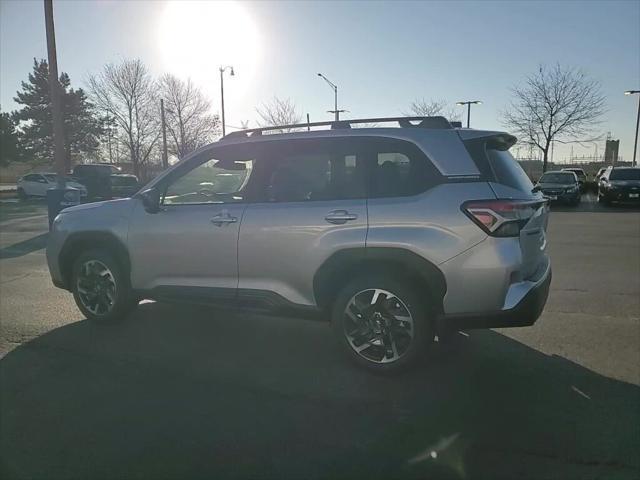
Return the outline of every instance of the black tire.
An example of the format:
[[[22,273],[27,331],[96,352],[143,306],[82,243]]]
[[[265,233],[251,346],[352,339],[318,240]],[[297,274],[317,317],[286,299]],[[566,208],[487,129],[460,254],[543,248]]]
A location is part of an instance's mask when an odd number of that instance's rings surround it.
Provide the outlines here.
[[[18,198],[20,201],[24,201],[28,200],[28,196],[25,191],[21,188],[18,188],[17,190],[17,194]]]
[[[124,319],[129,311],[133,309],[138,303],[132,293],[128,276],[124,274],[123,269],[112,254],[102,249],[93,249],[81,253],[75,260],[73,266],[71,287],[76,304],[87,319],[103,322],[110,322]],[[87,277],[86,272],[95,268],[99,270],[103,267],[108,270],[108,274],[103,271],[103,275],[94,274],[93,277],[99,278],[98,282],[103,281],[107,286],[102,284],[95,287],[100,293],[87,294],[80,291],[80,285]],[[91,299],[96,299],[98,297],[105,302],[93,303]],[[108,298],[112,299],[110,306]],[[109,288],[112,282],[114,287]],[[88,284],[86,282],[84,286],[86,288]]]
[[[375,373],[396,373],[411,368],[427,352],[434,339],[433,316],[429,311],[426,292],[417,293],[408,281],[401,280],[390,274],[373,274],[356,278],[341,289],[334,302],[331,319],[333,332],[343,352],[357,364]],[[398,335],[394,344],[392,357],[403,352],[396,360],[387,361],[389,351],[386,346],[370,344],[362,353],[356,352],[347,335],[347,327],[361,329],[352,325],[354,317],[349,318],[345,312],[354,297],[367,294],[372,291],[381,290],[385,292],[382,300],[374,305],[368,304],[372,309],[378,305],[385,315],[376,317],[386,323],[385,329],[390,327],[390,323],[397,320],[389,310],[389,305],[383,307],[384,299],[390,300],[394,297],[392,308],[403,313],[401,317],[408,318],[404,313],[409,312],[413,325],[413,336],[410,340],[406,330],[396,326],[394,335]],[[368,357],[379,352],[386,363]],[[372,312],[370,317],[361,321],[365,324],[374,321],[373,317],[376,312]],[[363,341],[360,345],[371,342]],[[369,327],[368,332],[374,332]],[[374,342],[381,341],[377,338]],[[393,297],[386,295],[391,293]]]

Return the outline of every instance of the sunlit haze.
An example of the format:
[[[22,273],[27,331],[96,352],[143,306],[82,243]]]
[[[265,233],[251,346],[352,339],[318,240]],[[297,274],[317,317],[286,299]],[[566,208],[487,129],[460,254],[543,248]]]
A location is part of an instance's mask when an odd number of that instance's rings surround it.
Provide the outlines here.
[[[87,76],[100,70],[105,63],[140,57],[154,75],[170,72],[182,78],[190,77],[210,97],[215,113],[220,109],[220,66],[233,65],[236,76],[225,75],[225,100],[228,126],[239,127],[243,121],[256,126],[256,107],[274,96],[293,99],[302,114],[310,113],[311,120],[331,120],[332,90],[315,75],[320,71],[339,86],[339,104],[349,118],[398,115],[416,98],[445,99],[453,109],[457,100],[481,99],[483,104],[473,108],[472,127],[502,129],[501,112],[510,100],[510,88],[543,63],[556,63],[580,68],[601,83],[608,107],[597,132],[604,138],[608,132],[620,140],[620,153],[626,160],[631,157],[637,99],[622,95],[625,90],[640,88],[640,2],[334,2],[74,1],[54,0],[59,69],[70,74],[73,86],[86,86]],[[0,1],[0,101],[3,111],[17,108],[12,99],[32,68],[33,57],[47,58],[42,1]],[[574,145],[574,155],[591,155],[594,147]],[[568,157],[571,146],[557,144],[556,158]]]

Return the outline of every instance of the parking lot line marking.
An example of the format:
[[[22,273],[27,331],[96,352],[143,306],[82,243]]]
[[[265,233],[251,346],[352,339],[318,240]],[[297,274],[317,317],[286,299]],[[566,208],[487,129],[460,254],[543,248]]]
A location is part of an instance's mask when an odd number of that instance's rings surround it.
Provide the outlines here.
[[[572,385],[571,387],[572,389],[573,390],[585,398],[591,400],[591,397],[586,394],[580,390],[576,387]]]

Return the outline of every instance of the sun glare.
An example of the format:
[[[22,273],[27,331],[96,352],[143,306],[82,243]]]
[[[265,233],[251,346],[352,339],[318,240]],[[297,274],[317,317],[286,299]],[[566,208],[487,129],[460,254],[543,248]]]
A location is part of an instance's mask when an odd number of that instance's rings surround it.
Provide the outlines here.
[[[258,32],[252,19],[244,6],[238,2],[228,1],[171,1],[166,4],[159,23],[159,46],[164,70],[182,78],[190,77],[210,94],[214,94],[219,85],[219,66],[232,65],[236,72],[230,92],[232,96],[240,94],[251,82],[257,68],[260,57],[260,44]]]

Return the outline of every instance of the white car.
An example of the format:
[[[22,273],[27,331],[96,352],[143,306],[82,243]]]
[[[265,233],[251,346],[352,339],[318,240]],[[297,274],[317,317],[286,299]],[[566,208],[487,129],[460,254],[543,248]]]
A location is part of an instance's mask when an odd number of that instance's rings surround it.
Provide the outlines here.
[[[47,190],[56,187],[57,179],[57,175],[54,173],[31,173],[19,178],[17,182],[17,194],[20,199],[25,199],[29,197],[46,197]],[[76,181],[70,180],[66,180],[66,186],[80,190],[80,197],[86,197],[87,193],[86,187]]]

